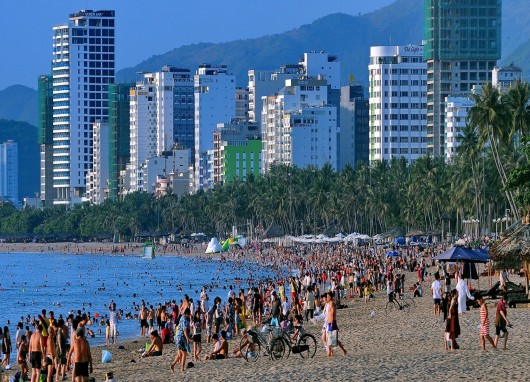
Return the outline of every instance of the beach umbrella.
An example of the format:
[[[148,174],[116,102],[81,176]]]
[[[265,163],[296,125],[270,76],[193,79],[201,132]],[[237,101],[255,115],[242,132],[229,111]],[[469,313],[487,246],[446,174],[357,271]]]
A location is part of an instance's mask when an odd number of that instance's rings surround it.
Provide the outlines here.
[[[399,255],[400,254],[396,251],[390,251],[386,253],[386,257],[398,257]]]
[[[486,255],[465,247],[456,246],[449,249],[433,258],[435,260],[441,261],[456,262],[460,261],[464,262],[481,263],[486,263],[489,259],[489,255]]]

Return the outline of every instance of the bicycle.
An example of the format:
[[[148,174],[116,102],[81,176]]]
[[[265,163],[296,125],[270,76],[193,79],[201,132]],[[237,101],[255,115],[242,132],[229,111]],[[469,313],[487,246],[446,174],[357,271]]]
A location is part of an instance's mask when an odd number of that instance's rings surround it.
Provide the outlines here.
[[[402,310],[408,313],[411,309],[411,305],[408,299],[398,300],[394,295],[392,299],[392,300],[387,302],[385,309],[385,311],[387,315],[396,310]]]
[[[298,335],[296,339],[292,339],[288,332],[283,332],[282,338],[286,346],[287,354],[287,358],[291,353],[295,354],[299,354],[303,358],[313,358],[316,353],[317,346],[317,342],[315,337],[311,334],[307,333],[301,328]]]
[[[402,295],[399,300],[406,301],[411,308],[414,308],[416,305],[415,299],[412,297],[408,295]]]
[[[263,325],[266,330],[266,335],[255,327],[251,327],[242,338],[240,344],[240,351],[243,358],[248,362],[256,362],[261,354],[261,348],[264,348],[264,355],[270,356],[271,360],[277,360],[282,359],[285,353],[285,345],[282,337],[281,328],[273,327],[269,325]]]

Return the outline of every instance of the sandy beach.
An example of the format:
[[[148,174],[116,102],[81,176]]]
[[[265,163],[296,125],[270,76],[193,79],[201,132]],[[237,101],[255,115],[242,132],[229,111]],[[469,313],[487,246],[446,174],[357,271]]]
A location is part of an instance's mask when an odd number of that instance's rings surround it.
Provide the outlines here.
[[[267,357],[260,357],[256,363],[248,363],[239,357],[216,361],[196,362],[195,367],[172,375],[169,366],[176,353],[174,344],[165,345],[163,356],[141,359],[139,349],[144,349],[147,337],[120,343],[126,349],[120,350],[114,346],[93,348],[95,381],[105,381],[105,372],[112,371],[117,382],[182,381],[246,381],[258,379],[262,382],[269,381],[335,381],[358,380],[364,381],[383,380],[423,381],[460,379],[467,380],[494,380],[525,381],[530,380],[530,369],[527,364],[530,357],[530,308],[522,307],[508,310],[508,316],[513,325],[508,342],[509,351],[493,350],[488,344],[485,353],[481,351],[479,339],[479,309],[473,309],[460,317],[461,334],[458,340],[461,349],[454,351],[444,350],[443,339],[444,324],[441,317],[433,317],[433,305],[429,289],[431,281],[428,276],[424,285],[425,291],[424,297],[416,299],[416,307],[409,312],[395,311],[388,315],[384,312],[387,299],[384,291],[376,292],[376,298],[367,303],[358,298],[343,300],[349,307],[338,311],[339,337],[349,353],[344,357],[338,348],[333,357],[327,357],[320,341],[320,324],[305,323],[305,329],[319,339],[317,353],[313,359],[302,359],[298,354],[291,354],[289,358],[273,361]],[[114,244],[84,243],[79,248],[77,244],[51,244],[57,252],[72,253],[78,249],[86,253],[104,251],[110,252]],[[0,251],[29,252],[49,251],[47,244],[1,244]],[[493,317],[497,300],[486,300],[490,313],[491,333],[494,337]],[[101,364],[101,352],[104,348],[110,350],[113,357],[110,364]],[[212,345],[203,343],[202,357],[211,351]],[[415,273],[408,272],[406,285],[414,283]],[[239,344],[240,337],[236,337],[230,344],[230,351]],[[132,253],[140,253],[140,246],[128,248]],[[514,275],[510,277],[516,284],[523,281]],[[18,365],[11,371],[2,374],[9,375],[18,370]],[[484,288],[487,281],[485,277],[481,282]],[[196,255],[201,252],[196,248]]]
[[[480,350],[479,331],[476,326],[479,322],[479,310],[474,309],[461,316],[462,333],[459,339],[461,349],[456,351],[445,351],[443,345],[443,319],[433,317],[431,297],[427,296],[417,299],[417,306],[408,313],[399,310],[388,317],[385,313],[386,295],[380,291],[374,300],[366,304],[358,299],[345,301],[349,307],[338,312],[340,338],[349,353],[344,357],[338,348],[334,357],[326,357],[321,342],[314,358],[307,360],[292,354],[289,358],[275,361],[262,357],[253,365],[240,358],[195,363],[195,367],[172,376],[169,367],[175,355],[174,345],[166,345],[162,357],[141,359],[138,350],[144,347],[146,341],[141,339],[124,343],[125,351],[110,347],[113,357],[111,364],[101,364],[101,348],[94,351],[96,381],[102,380],[107,371],[112,371],[117,381],[123,382],[152,381],[247,381],[257,378],[261,381],[292,381],[399,380],[420,381],[460,379],[467,380],[495,380],[526,381],[530,379],[528,363],[530,356],[529,340],[530,308],[509,309],[508,315],[514,326],[510,333],[507,351],[487,349],[484,353]],[[319,338],[321,326],[307,323],[305,329]],[[487,302],[491,315],[495,305],[493,300]],[[231,349],[239,344],[239,337],[230,343]],[[494,335],[494,326],[491,318],[491,334]],[[371,319],[371,311],[376,311],[375,317]],[[212,347],[205,344],[204,348],[209,351]]]
[[[441,318],[433,318],[431,297],[427,296],[417,299],[416,307],[408,313],[399,311],[387,316],[384,310],[386,299],[384,292],[378,292],[375,299],[366,304],[359,299],[347,300],[348,309],[338,310],[340,337],[349,353],[344,357],[338,349],[334,357],[326,357],[321,342],[314,358],[306,360],[295,354],[276,362],[262,356],[254,365],[240,358],[216,361],[197,362],[193,368],[172,376],[169,366],[176,353],[173,344],[164,346],[164,354],[159,357],[142,359],[139,352],[148,340],[140,338],[121,343],[126,349],[120,350],[113,346],[93,349],[95,381],[104,381],[105,372],[112,371],[118,382],[181,381],[248,381],[257,378],[261,381],[292,381],[397,380],[420,381],[460,379],[467,380],[492,380],[526,381],[530,379],[528,363],[530,356],[529,340],[530,308],[508,309],[508,316],[513,324],[508,341],[508,351],[493,350],[489,346],[484,353],[480,349],[478,324],[480,311],[474,309],[460,317],[462,333],[458,341],[462,349],[455,351],[446,351],[443,347],[443,323]],[[112,363],[101,364],[101,352],[104,348],[110,350],[113,356]],[[307,323],[305,329],[319,338],[320,326]],[[494,311],[495,300],[487,301],[491,316]],[[230,342],[230,350],[239,344],[239,337]],[[211,350],[211,345],[204,344],[203,355]],[[492,335],[495,331],[491,321]],[[375,317],[370,317],[375,310]]]

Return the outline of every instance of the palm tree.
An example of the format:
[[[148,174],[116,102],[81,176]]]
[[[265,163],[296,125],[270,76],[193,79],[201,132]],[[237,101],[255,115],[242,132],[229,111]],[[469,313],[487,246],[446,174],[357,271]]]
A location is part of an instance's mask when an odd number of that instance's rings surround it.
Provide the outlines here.
[[[475,200],[476,216],[481,222],[482,226],[484,226],[484,222],[480,212],[480,202],[479,181],[476,170],[476,164],[478,153],[480,152],[479,147],[479,143],[477,129],[471,125],[468,124],[462,129],[460,134],[457,138],[460,144],[457,148],[457,153],[460,154],[463,159],[470,164],[472,172],[472,178],[474,183],[475,193],[474,191]]]
[[[528,82],[517,80],[505,95],[506,101],[512,116],[513,131],[520,133],[522,138],[526,137],[530,131],[530,109],[529,105],[530,99],[530,87]]]
[[[499,90],[490,83],[487,83],[482,86],[482,94],[473,96],[475,103],[475,107],[471,108],[468,117],[471,125],[477,127],[479,135],[479,140],[482,145],[489,144],[503,187],[505,187],[507,182],[507,178],[505,169],[499,154],[499,146],[510,144],[513,131],[509,116],[509,111],[507,105],[500,96]],[[519,220],[519,213],[511,191],[505,191],[508,202],[516,220]]]

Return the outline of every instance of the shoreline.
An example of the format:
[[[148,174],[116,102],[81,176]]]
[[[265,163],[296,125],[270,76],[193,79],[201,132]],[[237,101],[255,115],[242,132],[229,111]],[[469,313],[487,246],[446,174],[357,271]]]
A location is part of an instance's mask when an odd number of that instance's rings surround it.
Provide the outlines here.
[[[106,372],[112,371],[117,381],[123,382],[152,381],[247,381],[259,375],[260,382],[277,381],[331,381],[356,379],[361,381],[391,380],[425,381],[434,379],[495,380],[526,381],[530,376],[527,364],[530,356],[528,345],[530,338],[527,326],[530,321],[530,308],[508,309],[508,316],[513,324],[508,341],[508,351],[494,350],[489,345],[484,353],[480,350],[479,335],[476,326],[479,321],[479,309],[472,309],[460,317],[461,334],[458,340],[461,347],[459,351],[448,351],[443,349],[443,338],[444,324],[440,317],[434,317],[432,311],[432,300],[429,293],[416,300],[416,307],[409,312],[395,311],[387,315],[384,309],[387,299],[384,291],[377,291],[374,300],[367,303],[358,298],[343,300],[349,308],[337,310],[339,337],[349,353],[344,357],[338,349],[333,357],[326,357],[320,339],[321,324],[304,323],[305,330],[317,338],[317,352],[313,359],[304,359],[295,354],[277,361],[261,356],[256,363],[247,363],[244,359],[232,357],[232,350],[239,345],[240,337],[235,337],[229,344],[230,357],[226,360],[194,362],[194,367],[182,373],[171,374],[169,366],[177,353],[173,344],[164,345],[163,356],[142,359],[140,350],[144,350],[148,338],[137,337],[117,343],[125,348],[119,351],[116,345],[91,347],[94,364],[94,376],[97,381],[104,381]],[[486,300],[490,313],[490,333],[494,336],[493,316],[496,300]],[[107,364],[101,364],[101,352],[108,349],[112,355],[112,361]],[[203,356],[212,350],[212,345],[203,341]],[[9,376],[19,369],[16,365],[13,370],[3,374]],[[407,273],[409,280],[413,277],[413,273]],[[188,353],[187,362],[193,360]]]
[[[103,255],[130,256],[140,256],[143,252],[143,243],[109,243],[89,242],[83,243],[65,242],[59,243],[0,243],[0,255],[6,253],[31,253],[38,254],[40,253],[70,255],[96,254]],[[201,244],[194,244],[189,248],[183,248],[178,245],[170,244],[164,252],[163,248],[166,246],[155,245],[155,256],[179,256],[205,258],[220,258],[219,254],[204,254],[207,245]],[[124,248],[124,252],[119,252],[120,248]],[[118,253],[112,251],[118,249]]]

